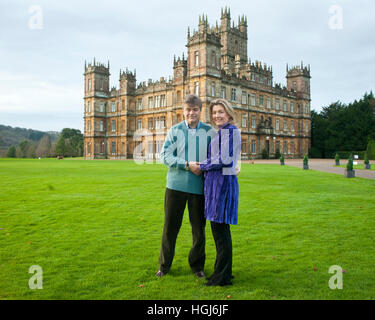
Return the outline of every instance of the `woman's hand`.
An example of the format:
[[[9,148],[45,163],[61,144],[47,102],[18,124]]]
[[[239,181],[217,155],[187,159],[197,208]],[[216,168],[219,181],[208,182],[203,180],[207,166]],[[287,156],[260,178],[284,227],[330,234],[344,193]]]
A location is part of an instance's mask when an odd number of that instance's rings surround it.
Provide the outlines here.
[[[189,162],[189,170],[193,173],[198,176],[201,175],[202,171],[201,171],[199,162]]]

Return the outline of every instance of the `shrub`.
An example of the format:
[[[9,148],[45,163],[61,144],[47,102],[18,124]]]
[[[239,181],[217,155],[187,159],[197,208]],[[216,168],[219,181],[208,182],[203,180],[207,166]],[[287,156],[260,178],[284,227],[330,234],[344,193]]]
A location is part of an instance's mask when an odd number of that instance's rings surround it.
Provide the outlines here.
[[[275,154],[275,159],[280,159],[281,156],[279,148],[277,148]]]
[[[308,158],[307,154],[305,154],[303,159],[303,163],[304,165],[308,165]]]
[[[262,158],[264,159],[268,159],[269,157],[267,150],[264,148],[262,152]]]
[[[280,163],[284,163],[284,155],[281,155],[280,158]]]
[[[351,155],[348,160],[348,162],[346,166],[346,169],[349,171],[353,170],[353,159]]]
[[[369,164],[369,158],[367,153],[366,151],[364,158],[364,164]]]
[[[7,153],[7,157],[11,158],[15,158],[16,156],[16,150],[15,146],[11,146],[8,150]]]

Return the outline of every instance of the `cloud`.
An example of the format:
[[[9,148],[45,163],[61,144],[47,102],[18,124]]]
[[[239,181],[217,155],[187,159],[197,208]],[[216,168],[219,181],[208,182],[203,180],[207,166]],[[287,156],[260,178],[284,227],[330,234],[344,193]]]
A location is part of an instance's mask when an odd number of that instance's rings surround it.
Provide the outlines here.
[[[137,69],[137,82],[173,75],[173,55],[181,56],[182,52],[187,53],[186,42],[187,27],[198,29],[198,15],[207,13],[209,24],[215,25],[216,19],[220,24],[220,8],[230,5],[232,20],[237,24],[238,15],[246,14],[248,21],[248,56],[253,60],[257,59],[273,66],[274,82],[285,83],[285,64],[296,65],[303,61],[311,66],[312,107],[316,110],[335,101],[350,102],[374,88],[375,56],[374,21],[372,16],[375,8],[373,1],[360,0],[355,2],[326,0],[307,1],[287,0],[255,0],[246,2],[235,0],[230,2],[209,0],[204,2],[195,0],[185,3],[168,0],[160,1],[141,1],[137,2],[108,0],[104,2],[80,1],[23,1],[1,0],[0,8],[0,121],[23,118],[24,124],[33,119],[33,124],[37,124],[38,117],[42,119],[38,128],[46,125],[44,114],[56,114],[54,122],[58,127],[58,116],[64,125],[71,120],[74,124],[83,122],[83,68],[85,59],[92,62],[93,57],[105,64],[110,59],[111,71],[111,86],[118,86],[119,69]],[[43,17],[43,28],[39,30],[30,30],[27,25],[30,18],[29,7],[34,4],[41,6]],[[339,4],[343,9],[343,30],[329,29],[330,6]],[[31,117],[32,113],[39,116]]]

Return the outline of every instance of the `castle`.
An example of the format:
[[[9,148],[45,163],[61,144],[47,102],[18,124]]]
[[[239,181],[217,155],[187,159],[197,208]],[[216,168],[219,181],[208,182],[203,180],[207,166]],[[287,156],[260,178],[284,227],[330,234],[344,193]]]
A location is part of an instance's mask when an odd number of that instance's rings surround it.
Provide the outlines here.
[[[272,67],[258,61],[252,62],[247,55],[247,20],[245,16],[239,17],[237,27],[231,22],[230,9],[221,9],[221,25],[210,26],[206,16],[200,16],[198,30],[187,31],[187,57],[175,57],[173,63],[173,77],[168,79],[162,78],[157,81],[136,83],[136,73],[127,69],[119,73],[119,88],[109,88],[110,66],[96,62],[85,64],[84,81],[84,155],[85,159],[130,159],[135,156],[147,159],[158,159],[168,129],[183,120],[183,99],[189,92],[197,95],[203,100],[201,121],[209,122],[208,105],[212,99],[221,97],[230,101],[236,111],[238,123],[242,138],[242,159],[261,158],[264,153],[273,158],[277,149],[287,158],[298,158],[307,153],[311,145],[310,86],[310,66],[286,66],[287,85],[274,84]]]

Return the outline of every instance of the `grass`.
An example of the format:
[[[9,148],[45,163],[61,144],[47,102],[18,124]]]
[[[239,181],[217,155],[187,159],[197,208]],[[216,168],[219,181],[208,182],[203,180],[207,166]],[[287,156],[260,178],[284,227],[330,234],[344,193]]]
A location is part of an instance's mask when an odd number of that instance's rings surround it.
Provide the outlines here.
[[[203,280],[196,279],[189,268],[187,259],[191,243],[191,228],[186,214],[177,242],[175,258],[170,273],[161,279],[154,277],[157,268],[163,222],[163,203],[167,168],[159,164],[137,165],[131,161],[71,160],[41,159],[0,159],[0,299],[228,299],[292,299],[375,299],[375,263],[373,259],[375,207],[375,181],[361,178],[349,179],[338,175],[280,165],[243,164],[239,180],[240,187],[239,224],[232,227],[234,285],[225,287],[206,287]],[[331,275],[327,272],[331,265],[339,265],[344,269],[342,290],[332,290],[327,286]],[[215,259],[215,248],[209,224],[207,224],[206,265],[205,271],[208,276],[212,273]],[[27,272],[33,264],[43,268],[43,290],[31,290],[27,284],[32,275]]]
[[[357,165],[353,165],[353,169],[356,170],[375,170],[375,165],[373,164],[371,164],[371,169],[365,169],[364,164],[359,164]],[[341,167],[346,168],[346,165],[340,165],[338,166],[335,167]]]

